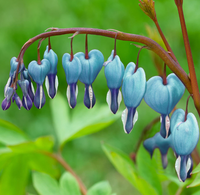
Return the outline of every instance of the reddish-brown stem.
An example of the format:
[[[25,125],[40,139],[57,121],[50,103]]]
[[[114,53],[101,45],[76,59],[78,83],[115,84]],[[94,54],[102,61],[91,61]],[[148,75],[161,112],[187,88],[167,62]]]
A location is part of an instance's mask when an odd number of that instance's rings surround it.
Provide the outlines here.
[[[86,33],[85,46],[85,59],[89,59],[88,50],[88,35]]]
[[[166,85],[167,85],[167,81],[166,70],[166,64],[164,62],[164,66],[163,77],[163,84]]]
[[[166,47],[169,52],[169,54],[178,64],[178,62],[169,44],[161,29],[159,24],[157,20],[157,18],[154,19],[156,20],[153,20],[161,37]]]
[[[195,71],[193,59],[191,50],[189,40],[186,26],[183,12],[182,3],[183,3],[182,0],[175,0],[175,2],[177,6],[180,20],[183,37],[184,41],[187,58],[189,70],[191,82],[192,92],[195,106],[200,116],[200,97],[198,85]]]
[[[74,57],[73,52],[73,36],[71,39],[71,54],[70,61],[72,61]]]
[[[37,48],[37,61],[38,65],[41,65],[40,52],[40,48]]]
[[[120,32],[118,32],[117,39],[119,40],[137,42],[145,45],[149,47],[149,49],[156,53],[167,65],[180,79],[184,84],[189,92],[190,93],[192,93],[192,90],[190,80],[188,76],[185,72],[171,57],[160,45],[151,39],[147,37],[139,35]],[[21,50],[19,55],[19,59],[23,59],[23,57],[24,53],[29,46],[33,43],[39,39],[44,38],[51,36],[55,36],[74,33],[78,31],[80,35],[81,34],[90,34],[104,36],[112,38],[115,38],[116,34],[116,32],[105,30],[89,28],[68,28],[66,29],[58,29],[54,31],[46,32],[38,35],[34,37],[25,43]],[[15,73],[18,74],[18,71]],[[199,107],[199,111],[200,113],[200,109]]]
[[[67,163],[62,157],[61,155],[51,153],[47,152],[41,152],[44,154],[52,158],[57,161],[60,165],[62,165],[65,170],[69,172],[74,176],[78,183],[81,191],[83,195],[86,195],[87,194],[87,190],[85,186],[81,180],[74,171]]]
[[[137,71],[138,67],[139,59],[140,53],[143,48],[148,48],[146,46],[142,46],[139,50],[137,57],[136,66],[134,72],[135,73]]]
[[[116,33],[115,38],[114,47],[114,49],[113,60],[117,54],[116,51],[116,42],[118,33]]]
[[[188,110],[188,106],[189,100],[192,95],[193,94],[190,94],[187,99],[186,105],[185,116],[184,121],[188,120],[187,119]]]
[[[48,37],[48,53],[50,51],[52,47],[51,48],[51,44],[50,37]]]

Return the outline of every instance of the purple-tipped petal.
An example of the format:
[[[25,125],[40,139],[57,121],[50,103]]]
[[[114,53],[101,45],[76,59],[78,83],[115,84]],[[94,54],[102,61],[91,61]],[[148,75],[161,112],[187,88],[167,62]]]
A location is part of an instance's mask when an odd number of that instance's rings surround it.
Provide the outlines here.
[[[30,110],[32,107],[32,101],[29,95],[25,96],[23,96],[22,101],[23,106],[26,110]]]
[[[74,84],[72,84],[68,85],[67,91],[67,95],[68,101],[70,108],[74,108],[75,107],[77,102],[78,88],[75,82]]]
[[[41,109],[44,105],[46,101],[45,94],[44,93],[43,86],[38,84],[37,83],[37,88],[36,93],[34,99],[34,105],[39,109]]]
[[[55,96],[57,92],[58,84],[58,80],[56,75],[54,74],[48,74],[46,78],[45,83],[48,94],[51,99],[53,99]]]
[[[2,103],[2,105],[1,105],[3,110],[6,110],[10,107],[11,103],[11,99],[9,100],[6,99],[8,98],[5,98]]]
[[[30,97],[33,103],[34,100],[34,98],[35,94],[34,96],[35,93],[33,85],[31,82],[32,81],[29,81],[28,92],[29,97]]]
[[[20,98],[19,97],[16,92],[15,92],[12,98],[13,103],[14,102],[14,100],[17,105],[19,109],[20,110],[22,106],[22,102]]]
[[[85,106],[89,109],[91,109],[95,104],[96,100],[92,87],[92,85],[89,85],[85,84],[85,89],[84,102]]]
[[[170,134],[170,123],[169,116],[164,114],[161,114],[161,124],[160,133],[163,138],[167,138]]]

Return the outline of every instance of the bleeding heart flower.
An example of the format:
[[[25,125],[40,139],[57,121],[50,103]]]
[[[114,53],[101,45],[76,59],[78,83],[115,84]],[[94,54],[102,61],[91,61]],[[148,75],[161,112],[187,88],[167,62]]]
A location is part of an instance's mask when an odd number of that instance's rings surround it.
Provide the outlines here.
[[[161,114],[162,119],[163,123],[165,123],[169,117],[168,115],[169,115],[184,93],[185,89],[184,85],[174,73],[171,74],[167,76],[167,84],[165,85],[163,84],[163,80],[161,76],[157,76],[150,78],[147,82],[147,87],[146,92],[144,98],[145,102],[153,109],[157,112]],[[169,127],[170,126],[166,127],[167,123],[161,126],[161,130],[160,132],[163,137],[168,137],[166,136],[170,134]]]
[[[15,92],[15,90],[13,88],[9,87],[7,87],[7,89],[5,93],[5,98],[2,103],[2,105],[1,105],[3,110],[6,110],[10,107],[11,103],[11,99],[13,95]]]
[[[32,107],[32,101],[28,93],[29,83],[29,81],[27,80],[22,80],[24,81],[19,80],[18,83],[20,87],[22,90],[23,94],[22,103],[23,107],[27,110],[30,110]]]
[[[34,99],[34,105],[39,109],[40,109],[44,106],[46,99],[44,93],[43,87],[43,83],[46,77],[50,70],[50,64],[48,60],[44,59],[43,58],[40,65],[35,61],[30,62],[29,66],[28,67],[28,71],[33,80],[37,83],[37,88],[36,93]]]
[[[78,80],[82,70],[82,66],[80,60],[76,57],[74,56],[72,60],[73,61],[70,61],[71,55],[67,53],[65,53],[62,58],[62,64],[65,72],[66,78],[66,80],[68,84],[67,91],[66,95],[67,95],[68,102],[70,107],[73,108],[76,106],[77,101],[78,89],[77,82]]]
[[[96,50],[91,50],[88,55],[89,56],[89,60],[85,58],[85,54],[81,52],[75,54],[74,57],[77,57],[80,61],[82,66],[82,70],[79,79],[80,81],[85,84],[85,88],[84,103],[87,108],[90,109],[93,107],[96,101],[96,99],[92,88],[92,84],[103,66],[104,60],[103,54],[99,51],[95,49]]]
[[[167,153],[169,148],[172,147],[173,149],[172,137],[171,135],[167,138],[166,139],[162,137],[160,133],[156,133],[155,136],[146,140],[145,140],[143,144],[146,150],[150,153],[151,157],[152,157],[154,151],[157,147],[159,149],[162,157],[162,162],[163,168],[166,168],[168,163],[167,158]]]
[[[48,95],[49,95],[49,97],[53,99],[55,96],[57,92],[58,84],[57,72],[57,68],[58,58],[56,53],[51,49],[49,50],[47,45],[45,52],[44,53],[44,59],[47,59],[50,63],[50,69],[46,77],[45,83]]]
[[[132,129],[134,124],[137,120],[138,118],[138,114],[136,110],[143,98],[146,90],[146,76],[144,71],[142,68],[138,68],[135,73],[135,71],[136,65],[132,62],[131,62],[127,65],[123,79],[122,89],[122,93],[123,95],[125,106],[126,104],[126,109],[123,111],[122,116],[122,120],[124,125],[124,129],[126,133],[130,133]]]
[[[124,75],[124,66],[122,62],[120,60],[119,56],[117,55],[114,56],[114,50],[112,50],[112,52],[110,56],[105,64],[104,63],[105,67],[104,71],[107,82],[107,85],[109,89],[106,99],[110,109],[114,114],[116,113],[118,109],[122,99],[122,96],[120,90],[119,90],[121,86],[123,77]]]
[[[199,138],[199,130],[198,123],[195,116],[191,113],[187,114],[186,120],[185,117],[185,113],[186,112],[181,109],[177,109],[173,114],[171,118],[171,124],[172,138],[174,150],[176,153],[178,157],[176,161],[175,167],[177,172],[178,178],[179,176],[180,181],[185,181],[186,178],[191,167],[191,158],[189,158],[190,155],[195,148],[198,142]]]

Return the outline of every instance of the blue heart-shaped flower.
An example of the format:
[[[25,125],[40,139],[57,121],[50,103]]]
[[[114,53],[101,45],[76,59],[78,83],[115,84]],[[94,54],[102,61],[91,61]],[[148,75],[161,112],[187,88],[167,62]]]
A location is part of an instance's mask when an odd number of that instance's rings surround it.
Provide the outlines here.
[[[56,53],[51,49],[49,50],[47,45],[45,52],[44,53],[44,59],[47,59],[50,63],[50,69],[47,75],[45,83],[48,94],[51,99],[53,99],[55,96],[57,92],[58,84],[58,79],[56,73],[57,75],[57,68],[58,58]]]
[[[173,114],[171,118],[171,131],[173,144],[173,148],[176,153],[178,157],[176,161],[175,167],[179,178],[181,181],[185,181],[188,175],[188,171],[190,170],[191,166],[191,161],[189,157],[192,152],[196,146],[198,142],[199,138],[199,130],[198,123],[195,116],[191,113],[187,114],[186,121],[185,118],[185,112],[181,109],[177,109]]]
[[[105,64],[105,68],[104,71],[107,82],[107,85],[109,89],[106,99],[110,109],[114,114],[116,113],[119,107],[122,97],[120,90],[119,90],[121,86],[123,77],[124,75],[124,66],[120,59],[118,55],[115,55],[114,57],[114,50],[112,50],[112,52],[110,56]]]
[[[81,73],[82,70],[82,66],[80,60],[76,57],[74,56],[72,60],[73,61],[70,61],[71,57],[71,55],[67,53],[65,53],[62,58],[62,64],[65,72],[66,78],[66,80],[68,84],[67,90],[67,94],[68,102],[70,107],[73,108],[76,106],[77,101],[78,89],[77,82]]]
[[[183,84],[179,79],[173,72],[172,74],[168,75],[167,80],[167,84],[165,85],[163,84],[163,80],[161,77],[157,76],[150,78],[147,82],[147,87],[146,92],[144,98],[145,102],[153,109],[157,112],[161,114],[169,115],[184,93],[185,88]]]
[[[126,114],[123,114],[122,120],[124,124],[124,129],[126,133],[130,133],[133,127],[134,123],[133,124],[136,108],[137,107],[138,107],[144,96],[146,89],[146,76],[144,71],[142,68],[138,68],[135,73],[135,71],[136,65],[132,62],[130,62],[127,66],[124,74],[122,88],[122,95],[123,93],[124,102],[127,108],[125,109],[127,110]]]
[[[85,84],[85,88],[84,103],[86,107],[90,109],[91,108],[93,107],[96,101],[94,93],[92,88],[92,84],[103,66],[104,60],[103,54],[99,51],[95,49],[96,50],[91,50],[88,55],[89,56],[89,60],[85,58],[85,54],[81,52],[75,54],[74,57],[77,57],[80,61],[82,66],[82,70],[79,79],[80,81]]]
[[[44,105],[46,100],[43,89],[43,86],[42,86],[45,79],[50,70],[50,63],[47,59],[43,59],[40,65],[35,61],[30,62],[29,66],[28,67],[28,72],[32,78],[37,84],[37,87],[34,99],[34,105],[39,109],[41,109]]]

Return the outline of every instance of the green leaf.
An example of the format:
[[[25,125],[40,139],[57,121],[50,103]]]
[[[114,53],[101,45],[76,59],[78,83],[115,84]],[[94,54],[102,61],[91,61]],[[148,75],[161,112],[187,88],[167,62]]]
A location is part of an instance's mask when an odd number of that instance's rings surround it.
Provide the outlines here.
[[[144,148],[142,144],[137,154],[136,163],[137,161],[139,175],[143,178],[154,188],[158,195],[159,194],[163,194],[162,191],[161,181],[160,181],[158,173],[162,172],[162,168],[160,167],[160,163],[157,162],[162,160],[160,160],[160,158],[155,159],[151,159],[150,155],[148,153]]]
[[[200,191],[198,191],[192,194],[193,195],[200,195]]]
[[[119,113],[115,115],[111,114],[110,110],[109,110],[108,106],[104,105],[95,105],[95,107],[89,110],[83,105],[77,105],[75,109],[70,111],[70,109],[66,98],[63,98],[61,95],[57,94],[57,96],[55,100],[51,101],[51,105],[53,120],[56,131],[59,141],[60,145],[62,145],[67,141],[89,134],[99,131],[103,129],[111,124],[117,119],[118,119],[120,115]]]
[[[193,182],[188,186],[187,185],[188,189],[190,187],[195,187],[200,185],[200,173],[198,173]]]
[[[35,188],[40,195],[60,195],[60,190],[58,184],[58,182],[50,176],[44,173],[37,172],[33,172],[33,184]]]
[[[60,183],[61,195],[81,195],[81,194],[78,183],[77,182],[75,178],[69,173],[65,172],[62,176],[60,180]]]
[[[52,151],[54,144],[54,140],[52,136],[47,136],[43,137],[39,137],[39,138],[35,140],[35,143],[38,149],[44,150],[47,151]]]
[[[28,162],[30,169],[33,170],[40,172],[43,172],[55,178],[57,178],[60,174],[57,164],[57,162],[53,159],[52,158],[47,156],[43,154],[37,153],[29,153],[31,154],[27,154]]]
[[[26,159],[24,155],[21,155],[13,157],[11,161],[7,162],[7,165],[3,171],[0,180],[0,194],[5,195],[23,195],[25,194],[25,190],[27,183],[29,174],[29,170]]]
[[[146,181],[142,178],[141,178],[137,175],[137,171],[132,161],[127,155],[120,151],[106,144],[102,144],[104,145],[102,146],[104,151],[112,163],[118,171],[120,173],[141,193],[145,195],[149,194],[153,195],[157,195],[157,193],[153,187]]]
[[[12,124],[4,120],[0,119],[0,142],[6,145],[13,145],[17,144],[22,143],[28,140],[28,139],[23,132],[23,131],[19,129],[19,128]]]
[[[192,174],[199,173],[200,171],[200,163],[199,163],[192,172]]]
[[[109,183],[107,181],[104,181],[100,182],[96,184],[89,189],[87,193],[87,195],[111,195],[112,190]]]

